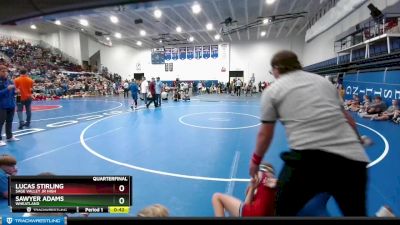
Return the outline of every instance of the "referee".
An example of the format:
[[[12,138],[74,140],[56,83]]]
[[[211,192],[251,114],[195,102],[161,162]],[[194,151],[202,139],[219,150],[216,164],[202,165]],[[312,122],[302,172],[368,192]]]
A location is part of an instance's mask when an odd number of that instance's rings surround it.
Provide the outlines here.
[[[296,216],[306,203],[317,194],[326,192],[333,196],[338,204],[344,216],[366,216],[366,197],[367,171],[366,167],[369,160],[363,148],[353,119],[343,109],[337,90],[329,81],[318,75],[302,71],[302,67],[296,55],[289,51],[283,51],[276,54],[271,61],[272,73],[276,79],[275,83],[263,92],[261,100],[261,119],[263,123],[258,133],[255,150],[250,163],[250,176],[254,177],[261,161],[265,154],[273,137],[275,123],[279,120],[285,127],[288,140],[291,150],[280,154],[285,163],[279,176],[276,211],[277,216]]]

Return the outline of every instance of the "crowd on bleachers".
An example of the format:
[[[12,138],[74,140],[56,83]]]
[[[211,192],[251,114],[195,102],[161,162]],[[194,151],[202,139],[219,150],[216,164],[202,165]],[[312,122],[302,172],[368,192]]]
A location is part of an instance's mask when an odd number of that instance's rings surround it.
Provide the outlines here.
[[[34,45],[24,40],[15,40],[7,38],[0,38],[0,63],[9,67],[9,76],[13,79],[19,75],[19,68],[25,68],[35,82],[34,87],[33,100],[55,100],[63,98],[93,96],[118,95],[124,91],[123,83],[130,81],[123,81],[119,75],[110,73],[107,68],[102,68],[101,73],[92,73],[85,70],[79,65],[74,64],[63,59],[61,55],[56,53],[50,49],[42,47],[38,45]],[[240,79],[235,79],[229,82],[190,81],[184,82],[180,82],[180,89],[195,94],[220,94],[227,93],[232,95],[245,94],[246,96],[254,93],[261,92],[270,84],[266,82],[259,82],[258,86],[254,81],[244,82]],[[172,83],[165,82],[164,85],[167,92],[170,87],[175,87]]]
[[[24,40],[16,40],[4,38],[0,40],[0,44],[1,50],[10,60],[10,64],[17,67],[25,67],[28,71],[33,70],[37,70],[43,73],[46,71],[63,69],[69,71],[73,71],[78,72],[83,71],[82,67],[69,62],[62,59],[61,55],[55,54],[49,49],[44,48],[38,45],[34,45]]]
[[[107,68],[102,68],[101,73],[93,73],[83,69],[82,66],[63,60],[62,56],[54,52],[47,48],[42,47],[38,45],[34,45],[24,40],[15,40],[7,38],[0,38],[0,64],[7,66],[9,69],[9,77],[14,79],[19,75],[19,71],[22,67],[27,70],[32,78],[35,82],[34,89],[33,100],[44,100],[87,96],[108,95],[119,94],[122,90],[121,77],[117,74],[113,74],[108,72]]]
[[[251,95],[255,93],[261,92],[271,84],[267,82],[259,82],[257,86],[254,81],[244,82],[240,79],[234,79],[229,82],[219,82],[215,84],[211,82],[211,85],[207,85],[204,81],[200,81],[192,83],[193,88],[193,92],[199,95],[204,94],[227,94],[236,95],[240,94]]]

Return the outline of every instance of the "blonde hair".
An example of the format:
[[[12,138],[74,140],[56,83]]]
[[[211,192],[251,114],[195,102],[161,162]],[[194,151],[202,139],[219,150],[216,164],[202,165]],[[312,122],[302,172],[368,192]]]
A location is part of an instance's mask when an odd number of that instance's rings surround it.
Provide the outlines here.
[[[275,174],[274,167],[273,168],[272,164],[266,162],[262,162],[259,167],[259,170],[263,172],[271,172],[269,173]]]
[[[147,207],[141,210],[137,215],[139,217],[168,217],[169,215],[168,209],[164,206],[159,204],[155,204]]]

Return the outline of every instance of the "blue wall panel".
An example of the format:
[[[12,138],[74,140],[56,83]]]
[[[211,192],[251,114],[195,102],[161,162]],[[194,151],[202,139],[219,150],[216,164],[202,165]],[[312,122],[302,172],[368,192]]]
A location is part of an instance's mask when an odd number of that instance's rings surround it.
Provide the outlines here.
[[[345,79],[344,77],[344,81],[357,81],[357,74],[346,74]]]
[[[388,71],[386,74],[386,80],[385,78],[386,83],[395,84],[400,84],[400,71]]]
[[[390,71],[386,73],[386,83],[384,80],[385,73],[383,71],[381,72],[360,73],[358,76],[358,81],[356,78],[357,75],[349,74],[344,77],[343,83],[345,90],[345,99],[351,99],[354,94],[362,98],[365,94],[371,97],[377,96],[381,96],[385,102],[389,105],[391,105],[391,100],[396,99],[400,99],[400,71]]]
[[[382,71],[378,72],[374,72],[364,73],[359,73],[358,80],[360,82],[368,82],[383,83],[384,81],[384,72]]]

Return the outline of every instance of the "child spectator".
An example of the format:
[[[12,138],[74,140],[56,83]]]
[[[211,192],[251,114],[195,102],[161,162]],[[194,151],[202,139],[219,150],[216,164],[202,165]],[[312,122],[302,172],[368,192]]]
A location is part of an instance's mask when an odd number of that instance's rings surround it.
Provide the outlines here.
[[[374,103],[372,104],[370,108],[367,112],[369,113],[367,114],[372,114],[381,113],[385,111],[387,107],[385,103],[383,102],[381,97],[380,96],[376,96],[375,99]]]
[[[0,198],[8,198],[8,176],[15,175],[17,174],[17,170],[16,166],[17,162],[15,158],[12,156],[5,154],[1,155],[0,156],[0,191],[1,196]]]
[[[360,103],[358,95],[349,107],[349,110],[353,112],[356,112],[360,110]]]
[[[400,110],[396,110],[393,117],[392,121],[398,124],[400,123]]]
[[[365,118],[369,118],[373,117],[377,114],[380,114],[384,112],[387,108],[386,104],[383,102],[381,97],[380,96],[376,96],[374,102],[371,104],[369,108],[365,113],[359,114],[360,117]]]
[[[346,100],[344,103],[344,107],[346,110],[350,110],[350,106],[356,101],[359,101],[359,97],[357,95],[353,95],[353,98],[350,100]]]
[[[147,207],[141,210],[137,215],[139,217],[169,217],[169,213],[167,208],[164,206],[159,204],[155,204]]]
[[[381,121],[394,119],[393,118],[396,111],[397,110],[399,110],[398,101],[399,100],[392,100],[392,106],[391,106],[385,111],[381,114],[376,114],[370,118],[372,119],[370,120],[376,120]]]
[[[368,95],[364,95],[363,99],[365,100],[363,101],[361,106],[360,107],[359,113],[365,113],[369,108],[371,104],[370,97]]]

